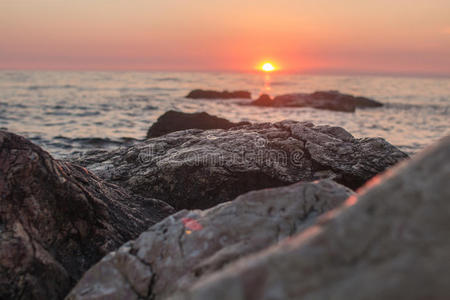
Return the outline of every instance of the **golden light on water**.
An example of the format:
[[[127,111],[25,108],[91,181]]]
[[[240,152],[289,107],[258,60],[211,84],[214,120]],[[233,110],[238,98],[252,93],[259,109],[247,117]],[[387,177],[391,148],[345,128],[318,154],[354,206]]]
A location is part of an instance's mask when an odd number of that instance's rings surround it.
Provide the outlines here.
[[[272,63],[268,62],[264,63],[261,67],[262,70],[266,72],[270,72],[275,70],[275,68]]]

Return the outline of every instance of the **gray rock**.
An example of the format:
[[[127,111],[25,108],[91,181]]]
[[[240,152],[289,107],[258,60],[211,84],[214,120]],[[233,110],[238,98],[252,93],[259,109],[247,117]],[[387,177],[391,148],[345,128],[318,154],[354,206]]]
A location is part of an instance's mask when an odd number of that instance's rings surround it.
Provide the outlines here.
[[[193,113],[187,113],[170,110],[163,114],[158,119],[149,129],[147,133],[147,138],[157,137],[176,131],[190,129],[230,129],[228,128],[244,125],[249,125],[249,122],[234,123],[222,118],[211,115],[205,112]]]
[[[193,90],[185,97],[187,98],[198,99],[230,99],[239,98],[250,99],[251,97],[251,93],[247,91],[221,91],[207,90],[195,89],[197,90]]]
[[[213,272],[220,269],[240,257],[256,252],[309,226],[318,215],[337,206],[354,193],[350,190],[330,180],[324,180],[316,183],[299,183],[285,187],[255,191],[240,196],[233,201],[224,203],[204,211],[197,210],[191,211],[183,210],[153,226],[136,240],[128,243],[115,252],[108,255],[86,273],[66,299],[161,299],[181,288],[187,288],[201,278],[207,277]]]
[[[174,211],[165,202],[134,195],[118,186],[105,182],[82,167],[56,160],[38,146],[24,138],[8,132],[0,130],[0,299],[60,299],[65,295],[87,269],[105,255],[139,234],[150,226]]]
[[[331,212],[313,226],[295,236],[273,247],[241,260],[197,283],[184,293],[170,298],[179,300],[186,299],[192,300],[227,299],[239,300],[248,299],[300,299],[304,300],[315,299],[384,299],[388,300],[405,299],[449,299],[450,292],[450,136],[418,156],[412,161],[373,179],[357,196],[350,197],[340,209]]]
[[[348,112],[354,112],[356,108],[380,107],[384,104],[368,98],[343,94],[337,91],[318,91],[310,94],[304,93],[297,93],[280,95],[272,99],[268,95],[264,94],[249,104],[259,106],[284,107],[310,107],[314,108]]]
[[[73,161],[85,166],[102,178],[126,187],[138,194],[163,200],[177,209],[207,208],[231,199],[250,190],[281,186],[301,181],[311,181],[323,178],[331,178],[353,189],[357,188],[372,177],[408,156],[381,138],[357,139],[340,127],[316,126],[310,123],[290,121],[284,121],[272,124],[267,123],[242,126],[224,130],[188,130],[175,132],[156,138],[148,139],[143,143],[109,152],[105,151],[92,152]]]

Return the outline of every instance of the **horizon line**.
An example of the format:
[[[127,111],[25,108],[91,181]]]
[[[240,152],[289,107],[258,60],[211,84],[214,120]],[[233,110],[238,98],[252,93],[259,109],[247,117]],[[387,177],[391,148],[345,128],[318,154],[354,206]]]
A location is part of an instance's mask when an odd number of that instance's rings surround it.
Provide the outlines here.
[[[164,68],[94,68],[96,67],[88,68],[60,67],[51,67],[47,68],[35,67],[24,68],[20,67],[16,68],[4,68],[0,66],[0,71],[31,71],[54,72],[160,72],[201,73],[257,73],[266,74],[262,70],[254,69],[243,70],[231,69],[186,69]],[[315,75],[326,76],[368,76],[417,77],[446,78],[450,77],[450,73],[431,72],[423,71],[386,71],[364,70],[323,69],[312,69],[296,70],[283,69],[281,70],[272,71],[271,74]]]

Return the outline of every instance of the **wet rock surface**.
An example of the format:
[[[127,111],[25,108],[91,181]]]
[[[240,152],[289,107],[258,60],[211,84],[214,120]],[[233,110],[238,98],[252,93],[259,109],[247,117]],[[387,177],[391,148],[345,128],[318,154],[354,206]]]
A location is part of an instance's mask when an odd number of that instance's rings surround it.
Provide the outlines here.
[[[348,112],[354,112],[356,108],[381,107],[383,104],[374,100],[364,97],[348,95],[349,94],[343,94],[337,91],[318,91],[310,94],[304,93],[299,93],[280,95],[272,99],[268,95],[264,94],[249,104],[259,106],[284,107],[310,107],[314,108]]]
[[[0,299],[61,299],[88,268],[106,254],[137,235],[173,211],[169,205],[161,201],[134,195],[118,186],[105,182],[82,167],[53,159],[49,154],[23,137],[4,131],[0,132]]]
[[[249,125],[248,122],[233,123],[223,118],[216,117],[205,112],[193,113],[187,113],[170,110],[159,117],[157,121],[150,127],[147,133],[147,138],[158,137],[176,131],[190,129],[227,129],[242,125]]]
[[[393,170],[369,183],[358,196],[349,198],[342,207],[328,214],[315,225],[288,240],[248,258],[243,259],[197,283],[184,293],[169,299],[176,300],[188,299],[192,300],[227,299],[239,300],[248,299],[389,299],[447,299],[450,292],[450,242],[448,238],[450,231],[450,137],[446,137],[437,145],[417,156],[412,161]]]
[[[192,90],[186,97],[186,98],[197,99],[239,99],[237,98],[251,99],[251,93],[247,91],[219,91],[209,90],[195,89],[197,90]]]
[[[240,196],[233,201],[224,203],[204,211],[197,210],[191,211],[183,210],[153,226],[136,240],[126,244],[117,251],[110,254],[88,271],[69,295],[67,299],[161,299],[180,289],[187,289],[196,281],[209,275],[241,257],[265,248],[308,227],[316,217],[324,212],[336,207],[354,193],[350,190],[330,180],[324,180],[319,182],[309,183],[305,182],[283,187],[250,192]]]
[[[73,161],[86,167],[102,178],[126,187],[138,194],[163,200],[178,209],[208,208],[222,202],[232,200],[237,196],[251,190],[281,186],[301,181],[310,181],[323,178],[331,178],[353,189],[357,188],[378,173],[406,158],[408,156],[381,138],[370,138],[356,139],[341,127],[317,126],[306,122],[285,121],[277,123],[267,123],[242,126],[224,130],[201,130],[195,129],[175,132],[156,138],[149,139],[140,144],[111,151],[94,151],[78,158],[73,158]]]

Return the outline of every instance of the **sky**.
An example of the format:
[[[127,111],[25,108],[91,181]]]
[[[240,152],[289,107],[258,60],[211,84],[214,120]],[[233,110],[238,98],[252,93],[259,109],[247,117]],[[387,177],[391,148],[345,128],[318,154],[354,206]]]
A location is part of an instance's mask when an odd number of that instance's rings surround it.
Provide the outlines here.
[[[198,71],[203,70],[252,71],[266,61],[271,61],[280,70],[290,72],[345,73],[384,73],[450,75],[450,0],[290,0],[261,0],[257,1],[227,0],[60,0],[0,0],[0,69],[58,69],[81,70],[151,70]]]

